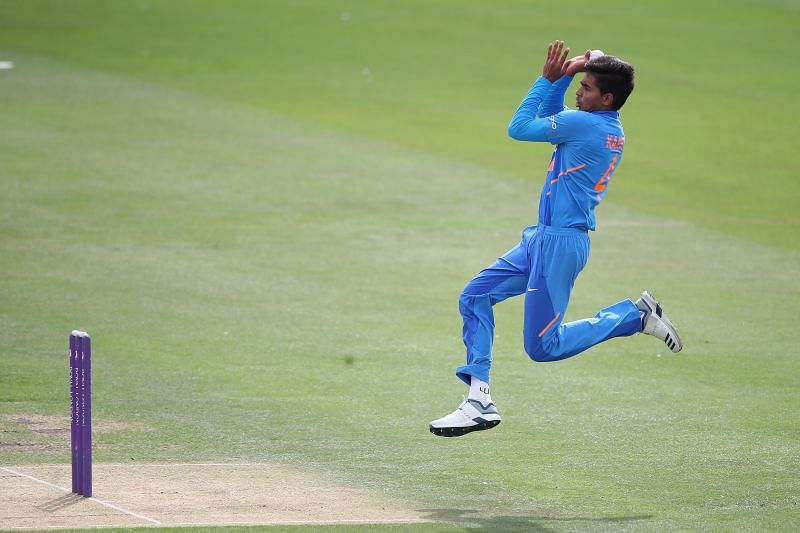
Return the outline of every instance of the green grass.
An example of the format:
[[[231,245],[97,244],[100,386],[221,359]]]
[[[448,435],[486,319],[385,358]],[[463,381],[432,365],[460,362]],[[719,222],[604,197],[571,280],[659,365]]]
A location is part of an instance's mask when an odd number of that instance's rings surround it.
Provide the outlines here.
[[[484,166],[520,177],[538,176],[540,158],[505,137],[505,127],[520,98],[539,71],[546,40],[562,37],[578,51],[595,46],[629,59],[638,67],[638,86],[623,115],[628,139],[624,173],[616,178],[613,200],[658,215],[686,219],[708,227],[800,252],[800,222],[793,202],[800,194],[795,146],[800,130],[793,114],[784,110],[800,77],[800,65],[785,54],[796,45],[800,14],[797,2],[715,1],[701,3],[685,0],[656,3],[618,1],[599,5],[584,0],[564,6],[534,6],[525,0],[507,1],[490,9],[478,2],[408,0],[356,2],[295,0],[218,2],[212,0],[128,1],[74,0],[67,7],[53,1],[0,2],[0,47],[40,54],[189,91],[209,94]]]
[[[656,18],[629,6],[629,15],[654,26],[652,48],[636,49],[636,29],[604,38],[601,47],[645,54],[636,102],[625,116],[632,144],[603,206],[589,264],[576,286],[567,319],[591,315],[600,307],[651,287],[684,333],[687,349],[675,358],[650,337],[614,340],[564,363],[532,365],[522,351],[520,300],[499,305],[493,389],[505,421],[495,430],[461,439],[437,439],[427,433],[426,422],[453,409],[464,390],[451,372],[462,361],[456,296],[470,276],[516,242],[521,227],[531,223],[547,149],[505,142],[502,126],[539,62],[536,25],[554,27],[511,3],[478,28],[479,8],[409,7],[258,3],[236,10],[219,3],[189,11],[180,3],[70,3],[70,8],[1,3],[0,55],[18,64],[0,73],[4,109],[0,139],[0,316],[5,338],[0,359],[0,428],[24,441],[51,444],[35,453],[0,446],[0,464],[67,462],[67,451],[2,419],[3,414],[67,415],[66,334],[77,326],[94,334],[96,419],[130,423],[98,434],[97,461],[287,461],[330,473],[339,480],[407,502],[452,525],[418,526],[420,532],[470,528],[583,530],[789,529],[799,520],[800,452],[796,423],[800,362],[794,331],[800,269],[792,201],[797,191],[788,147],[797,126],[776,105],[756,114],[741,101],[718,116],[702,104],[731,102],[696,71],[700,58],[669,54],[657,45],[670,21],[699,26],[707,12],[688,22],[674,14]],[[771,23],[770,39],[779,40],[797,12],[769,5],[739,4],[719,24],[755,16],[744,37]],[[361,9],[372,16],[373,47],[327,39],[336,28],[357,27]],[[745,45],[741,71],[714,70],[721,78],[764,87]],[[674,106],[696,109],[693,134],[681,138]],[[736,122],[779,132],[744,146]],[[385,60],[392,68],[363,80],[361,58],[354,53]],[[585,35],[573,17],[563,21],[566,34]],[[763,214],[789,221],[766,227],[755,223]],[[349,86],[341,67],[347,58],[356,70]],[[788,84],[763,95],[783,102]],[[448,39],[432,43],[443,25]],[[661,192],[680,201],[655,202]],[[227,26],[227,39],[210,38]],[[704,115],[724,121],[705,125]]]

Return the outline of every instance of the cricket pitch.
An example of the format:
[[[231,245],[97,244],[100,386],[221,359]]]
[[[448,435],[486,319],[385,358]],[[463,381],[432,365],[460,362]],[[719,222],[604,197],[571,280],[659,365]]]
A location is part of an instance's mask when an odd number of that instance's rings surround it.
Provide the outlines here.
[[[216,526],[253,525],[405,523],[427,522],[422,513],[361,490],[352,489],[288,465],[259,463],[255,464],[94,464],[94,497],[86,498],[71,493],[70,465],[44,465],[0,466],[0,530],[61,528]]]

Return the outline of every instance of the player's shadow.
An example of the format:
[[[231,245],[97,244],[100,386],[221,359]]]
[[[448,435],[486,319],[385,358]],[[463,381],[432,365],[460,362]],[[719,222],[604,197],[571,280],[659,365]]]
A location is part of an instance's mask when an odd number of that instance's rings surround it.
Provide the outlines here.
[[[78,494],[70,493],[53,500],[51,500],[37,507],[37,508],[46,512],[54,512],[58,510],[63,509],[84,500],[85,498]]]
[[[548,527],[546,523],[561,522],[581,522],[613,524],[650,519],[653,515],[641,515],[602,517],[580,516],[559,517],[518,515],[494,516],[487,516],[483,511],[464,509],[422,509],[418,511],[426,514],[425,518],[433,521],[458,523],[463,526],[465,531],[470,531],[482,529],[493,531],[508,531],[549,532],[554,531],[553,527]]]

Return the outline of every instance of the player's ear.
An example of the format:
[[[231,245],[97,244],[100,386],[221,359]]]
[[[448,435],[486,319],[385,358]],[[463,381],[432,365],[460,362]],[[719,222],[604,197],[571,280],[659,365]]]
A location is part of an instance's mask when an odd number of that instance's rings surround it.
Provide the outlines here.
[[[613,109],[613,93],[609,92],[607,93],[603,93],[601,96],[601,100],[603,107],[605,107],[609,109]]]

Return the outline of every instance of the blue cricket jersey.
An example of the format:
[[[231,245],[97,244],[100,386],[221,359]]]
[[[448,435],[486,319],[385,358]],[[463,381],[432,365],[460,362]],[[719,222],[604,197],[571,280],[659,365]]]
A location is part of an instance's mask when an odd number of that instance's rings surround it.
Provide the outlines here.
[[[564,106],[564,94],[573,77],[565,76],[553,83],[543,77],[538,78],[526,95],[513,117],[508,129],[509,135],[516,140],[549,142],[556,145],[548,168],[545,182],[540,195],[538,223],[549,226],[595,230],[594,209],[604,197],[610,180],[621,161],[625,142],[624,132],[617,111],[597,111],[589,112],[570,110]]]

